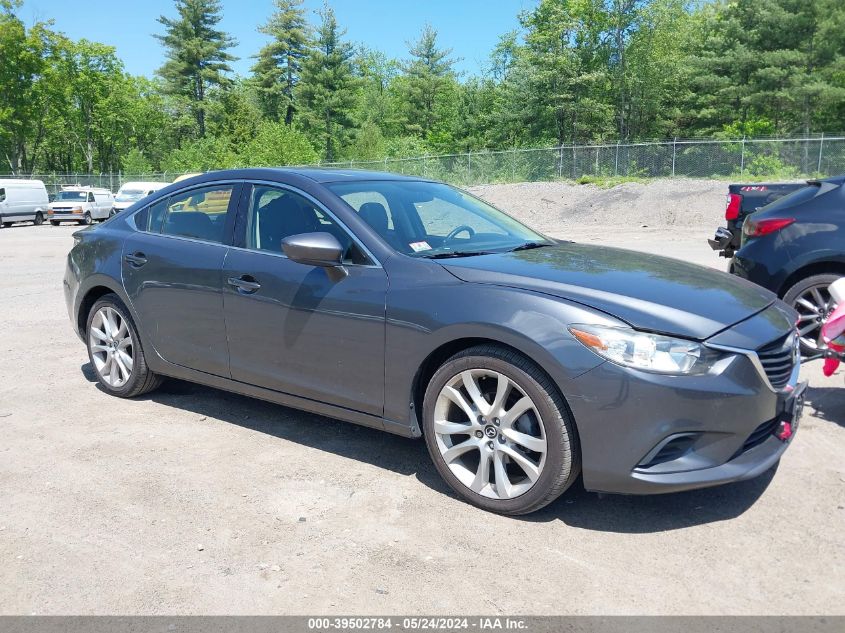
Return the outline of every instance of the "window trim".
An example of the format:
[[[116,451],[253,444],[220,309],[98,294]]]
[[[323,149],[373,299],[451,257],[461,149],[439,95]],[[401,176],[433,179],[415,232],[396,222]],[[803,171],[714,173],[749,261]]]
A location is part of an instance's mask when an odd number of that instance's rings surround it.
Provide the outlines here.
[[[152,201],[145,206],[132,213],[127,219],[135,231],[144,234],[185,240],[205,244],[210,244],[228,247],[233,247],[235,238],[234,231],[239,209],[239,203],[245,182],[240,179],[230,179],[201,183],[176,191]],[[224,239],[220,241],[212,241],[194,237],[164,233],[163,229],[166,222],[166,214],[158,232],[154,232],[140,229],[135,221],[135,216],[164,201],[165,205],[169,205],[170,199],[177,195],[181,195],[199,189],[209,188],[224,185],[232,185],[232,192],[226,212],[226,219],[224,225]]]
[[[282,252],[276,252],[246,247],[247,214],[249,213],[249,205],[252,195],[252,188],[256,186],[263,186],[283,190],[301,196],[336,223],[362,251],[371,262],[366,264],[342,263],[343,267],[370,268],[383,268],[382,264],[372,252],[344,222],[324,204],[312,195],[290,184],[271,181],[249,179],[242,181],[243,187],[240,197],[235,224],[235,232],[231,248],[252,253],[257,253],[285,259],[290,259]]]

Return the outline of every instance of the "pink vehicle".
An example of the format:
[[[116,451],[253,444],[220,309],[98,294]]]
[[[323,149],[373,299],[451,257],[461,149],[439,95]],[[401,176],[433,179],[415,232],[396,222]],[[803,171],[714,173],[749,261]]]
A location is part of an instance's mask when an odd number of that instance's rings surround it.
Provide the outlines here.
[[[823,371],[826,376],[831,376],[845,358],[845,277],[830,285],[829,289],[832,299],[838,306],[828,318],[822,330],[823,339],[833,354],[826,357]]]

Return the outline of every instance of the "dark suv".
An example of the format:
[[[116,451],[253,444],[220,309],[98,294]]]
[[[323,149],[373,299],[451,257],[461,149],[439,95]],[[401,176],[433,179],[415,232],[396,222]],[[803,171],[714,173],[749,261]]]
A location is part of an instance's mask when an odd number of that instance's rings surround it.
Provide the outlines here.
[[[743,226],[742,245],[731,263],[731,272],[756,283],[778,294],[799,313],[799,329],[803,354],[810,356],[815,355],[825,348],[821,338],[821,324],[836,306],[828,290],[829,285],[838,278],[845,276],[845,192],[844,175],[817,181],[810,181],[807,186],[775,201],[748,217]]]

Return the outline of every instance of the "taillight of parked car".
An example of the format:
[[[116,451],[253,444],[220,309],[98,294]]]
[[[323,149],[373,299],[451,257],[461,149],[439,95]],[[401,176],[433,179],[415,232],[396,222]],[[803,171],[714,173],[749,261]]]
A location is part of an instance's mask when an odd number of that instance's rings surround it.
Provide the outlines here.
[[[795,218],[771,218],[756,220],[749,218],[743,223],[743,233],[748,238],[752,238],[764,236],[780,230],[790,225],[796,221]]]
[[[727,204],[725,212],[725,219],[730,221],[738,219],[740,212],[742,197],[741,195],[732,193],[727,195]]]

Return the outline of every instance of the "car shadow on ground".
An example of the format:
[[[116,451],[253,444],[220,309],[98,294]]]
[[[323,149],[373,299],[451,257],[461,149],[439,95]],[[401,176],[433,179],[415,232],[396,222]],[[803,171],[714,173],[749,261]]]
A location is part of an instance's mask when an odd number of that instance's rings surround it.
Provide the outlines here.
[[[842,386],[832,386],[830,387],[808,387],[806,394],[806,401],[807,407],[811,409],[815,417],[827,421],[833,422],[841,426],[845,426],[845,388]],[[830,380],[837,380],[841,381],[841,375],[836,374]]]
[[[400,437],[389,433],[352,424],[200,385],[169,378],[158,390],[139,398],[253,430],[274,437],[363,462],[407,476],[413,475],[423,484],[442,494],[458,499],[439,475],[431,462],[424,442]],[[604,532],[631,533],[661,532],[732,519],[744,513],[766,490],[775,473],[775,467],[754,480],[694,491],[662,495],[640,496],[602,495],[585,491],[580,479],[557,500],[541,511],[514,520],[533,522],[559,521],[573,527]],[[88,381],[96,383],[95,371],[89,362],[80,368]]]

